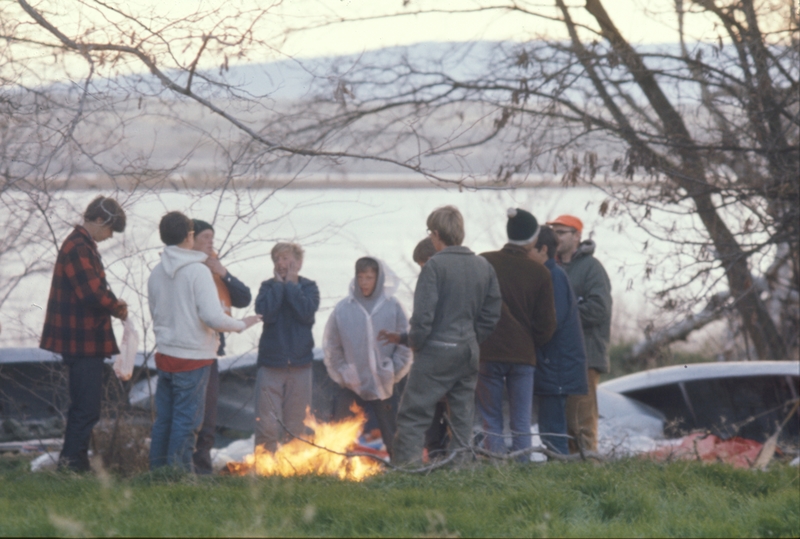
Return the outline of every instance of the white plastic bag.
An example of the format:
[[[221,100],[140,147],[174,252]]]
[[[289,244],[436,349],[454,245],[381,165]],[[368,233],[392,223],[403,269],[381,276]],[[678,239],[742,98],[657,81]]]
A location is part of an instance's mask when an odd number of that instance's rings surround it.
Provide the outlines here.
[[[139,342],[138,334],[134,326],[131,315],[123,323],[123,334],[120,345],[120,354],[116,356],[113,367],[115,373],[120,380],[126,381],[131,378],[133,370]]]

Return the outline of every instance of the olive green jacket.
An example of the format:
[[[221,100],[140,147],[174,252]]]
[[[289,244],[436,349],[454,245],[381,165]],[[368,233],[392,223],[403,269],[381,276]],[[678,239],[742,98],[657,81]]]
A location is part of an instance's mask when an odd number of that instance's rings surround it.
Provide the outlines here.
[[[578,303],[586,349],[587,367],[595,369],[602,373],[607,373],[610,369],[608,351],[612,310],[611,286],[609,278],[602,264],[593,256],[596,245],[591,239],[582,242],[569,263],[561,265],[566,272]]]

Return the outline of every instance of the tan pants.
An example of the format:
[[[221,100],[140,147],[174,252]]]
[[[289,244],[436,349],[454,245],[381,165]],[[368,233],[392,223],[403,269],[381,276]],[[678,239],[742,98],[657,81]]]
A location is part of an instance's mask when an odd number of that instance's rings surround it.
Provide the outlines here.
[[[275,452],[279,443],[285,443],[292,439],[291,435],[305,437],[304,421],[306,409],[312,405],[312,369],[310,365],[304,367],[274,368],[258,366],[255,389],[255,446],[262,445],[267,451]]]
[[[584,450],[597,451],[598,416],[599,418],[596,391],[601,372],[592,368],[588,368],[588,393],[584,395],[569,395],[566,402],[567,434],[572,437],[569,441],[569,447],[570,453],[579,453],[577,442],[579,438]]]

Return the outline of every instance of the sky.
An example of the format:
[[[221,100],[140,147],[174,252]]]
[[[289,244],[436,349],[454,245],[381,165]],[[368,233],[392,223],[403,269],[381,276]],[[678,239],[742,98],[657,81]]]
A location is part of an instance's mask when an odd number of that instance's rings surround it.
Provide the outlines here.
[[[91,42],[133,43],[147,33],[141,26],[162,30],[169,43],[169,53],[160,60],[171,66],[176,59],[183,66],[191,64],[206,31],[223,36],[226,24],[238,35],[259,14],[253,26],[253,35],[268,46],[245,46],[247,53],[238,57],[236,47],[208,45],[198,67],[206,69],[223,65],[223,54],[230,56],[230,64],[262,63],[287,59],[356,54],[385,47],[435,41],[442,42],[487,40],[524,42],[541,37],[567,39],[563,24],[546,18],[560,16],[555,7],[555,0],[177,0],[137,0],[136,4],[123,0],[41,0],[31,3],[68,36]],[[603,4],[624,36],[633,44],[674,43],[678,41],[675,0],[603,0]],[[33,48],[31,58],[37,66],[30,65],[34,78],[84,78],[88,66],[78,54],[64,60],[67,74],[50,69],[51,49]],[[18,18],[30,34],[20,36],[33,41],[55,42],[54,38],[42,29],[30,24],[30,17],[12,2],[0,11],[0,16]],[[716,30],[705,16],[694,14],[685,18],[685,28],[690,40],[716,41]],[[584,0],[565,0],[575,21],[597,27],[596,23],[583,8]],[[492,5],[509,5],[513,3],[535,14],[480,8]],[[145,66],[131,57],[128,67],[120,67],[119,74],[126,70],[141,71]],[[139,20],[130,21],[110,10],[114,5]],[[110,23],[121,21],[127,29],[121,36]],[[158,40],[151,39],[149,46],[160,46]]]
[[[141,14],[155,13],[177,18],[202,10],[211,10],[224,6],[230,9],[269,8],[269,15],[261,20],[260,32],[280,36],[282,28],[315,25],[324,20],[348,20],[392,14],[399,16],[333,25],[294,34],[280,45],[280,52],[297,57],[307,57],[348,54],[390,46],[430,41],[504,40],[524,41],[540,36],[565,37],[563,25],[533,15],[496,10],[457,14],[452,12],[474,10],[483,6],[510,4],[507,0],[279,0],[258,0],[138,0],[136,4],[120,3],[128,10],[140,9]],[[677,41],[677,18],[674,13],[675,0],[604,0],[603,4],[622,33],[633,43],[660,43]],[[516,4],[534,12],[556,17],[555,0],[516,0]],[[693,16],[686,19],[688,33],[698,38],[710,39],[712,28],[703,17]],[[590,21],[584,9],[573,9],[573,16],[578,21]],[[79,17],[81,9],[73,10],[67,8],[71,2],[61,2],[67,16]],[[566,0],[568,6],[583,7],[583,0]],[[414,12],[434,10],[434,12],[414,15]]]

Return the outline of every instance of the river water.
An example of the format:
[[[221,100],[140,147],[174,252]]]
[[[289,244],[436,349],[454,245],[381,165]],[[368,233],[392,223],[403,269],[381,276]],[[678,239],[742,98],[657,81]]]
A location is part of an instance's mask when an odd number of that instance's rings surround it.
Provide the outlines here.
[[[648,317],[654,313],[646,298],[665,283],[664,279],[644,279],[644,269],[652,250],[645,254],[642,247],[648,236],[623,217],[601,217],[597,209],[607,196],[597,189],[586,187],[571,188],[547,187],[509,191],[458,191],[454,189],[421,188],[403,189],[338,189],[246,190],[225,192],[176,191],[135,195],[126,202],[129,229],[100,245],[111,289],[128,302],[140,332],[149,324],[146,296],[146,280],[163,246],[156,231],[160,217],[168,210],[181,210],[191,217],[215,222],[217,248],[230,272],[246,283],[256,296],[260,283],[273,275],[270,250],[276,241],[297,241],[307,249],[301,275],[318,282],[322,299],[314,330],[317,345],[333,305],[347,294],[356,259],[367,254],[383,259],[404,282],[397,295],[410,317],[418,269],[411,256],[415,244],[426,236],[426,217],[434,208],[447,204],[457,205],[465,217],[466,231],[465,245],[477,252],[499,249],[505,241],[506,209],[519,206],[532,212],[541,223],[562,213],[572,213],[584,221],[584,239],[590,237],[597,242],[596,257],[602,261],[611,279],[615,306],[614,331],[617,337],[639,335]],[[0,334],[0,346],[36,346],[45,313],[35,306],[46,306],[50,274],[27,276],[9,298],[0,314],[4,331]],[[62,240],[69,233],[69,223],[80,222],[79,212],[97,193],[90,191],[75,191],[67,194],[52,210],[54,220],[63,224],[56,232]],[[243,334],[229,337],[228,353],[242,353],[256,347],[260,329],[254,328]],[[143,346],[152,347],[152,336],[146,331]],[[252,308],[235,311],[235,317],[253,313]],[[55,261],[55,247],[45,253]],[[121,336],[121,326],[116,320],[117,335]]]

